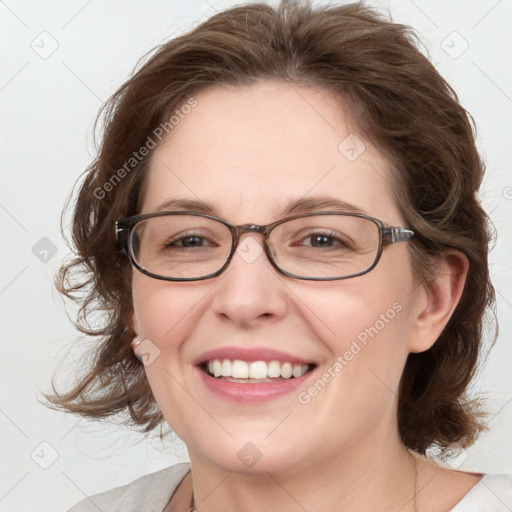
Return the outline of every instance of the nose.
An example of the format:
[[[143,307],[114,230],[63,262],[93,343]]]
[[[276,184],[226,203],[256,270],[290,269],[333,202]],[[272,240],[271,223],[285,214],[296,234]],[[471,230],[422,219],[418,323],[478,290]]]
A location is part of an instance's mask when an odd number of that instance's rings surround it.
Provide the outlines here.
[[[214,312],[225,319],[240,327],[246,327],[264,322],[272,322],[286,315],[288,307],[287,287],[283,281],[288,278],[277,271],[269,261],[263,249],[263,241],[261,236],[257,234],[243,234],[240,238],[237,250],[225,272],[217,278],[219,282],[215,288],[215,297],[212,303]]]

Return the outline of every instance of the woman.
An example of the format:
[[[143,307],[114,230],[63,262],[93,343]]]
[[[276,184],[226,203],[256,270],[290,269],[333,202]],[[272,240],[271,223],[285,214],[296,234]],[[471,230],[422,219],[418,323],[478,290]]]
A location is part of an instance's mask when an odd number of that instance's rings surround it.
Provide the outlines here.
[[[91,333],[102,337],[90,370],[69,392],[48,397],[54,406],[95,418],[128,410],[132,423],[148,431],[165,421],[187,445],[191,463],[177,465],[81,502],[71,510],[229,511],[233,510],[384,511],[506,511],[512,506],[512,477],[453,471],[426,458],[427,449],[469,446],[483,429],[480,410],[465,396],[480,354],[484,312],[495,303],[487,265],[489,222],[476,197],[483,173],[469,118],[451,89],[416,47],[408,28],[388,22],[363,5],[317,8],[283,2],[277,10],[259,3],[220,12],[189,33],[162,46],[112,98],[107,109],[103,148],[82,183],[75,209],[73,232],[78,257],[60,270],[59,288],[72,298],[86,289],[83,316],[98,308],[107,312],[104,326]],[[87,271],[81,282],[74,277],[77,270]]]

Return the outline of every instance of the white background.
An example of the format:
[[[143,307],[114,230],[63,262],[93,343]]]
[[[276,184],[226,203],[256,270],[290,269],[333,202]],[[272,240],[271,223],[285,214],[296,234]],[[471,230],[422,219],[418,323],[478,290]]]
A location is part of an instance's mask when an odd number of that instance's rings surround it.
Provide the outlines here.
[[[2,327],[0,425],[3,443],[1,462],[0,511],[61,511],[90,494],[129,482],[139,476],[186,459],[186,452],[178,441],[161,444],[155,436],[147,438],[123,428],[90,422],[45,408],[36,401],[42,391],[48,391],[51,376],[78,336],[67,318],[60,298],[53,290],[52,278],[67,250],[59,229],[59,215],[73,183],[93,158],[92,123],[100,106],[128,76],[138,59],[150,49],[236,2],[206,0],[176,1],[76,0],[41,2],[34,0],[1,0],[0,5],[1,66],[0,70],[1,168],[0,211],[1,242],[0,306]],[[511,270],[512,158],[511,126],[512,104],[512,31],[512,1],[398,0],[377,4],[391,11],[394,21],[410,24],[419,32],[434,63],[459,93],[462,104],[474,115],[478,128],[478,143],[489,168],[481,199],[495,222],[499,239],[491,255],[491,269],[498,296],[500,337],[474,387],[488,394],[489,430],[457,463],[463,469],[487,472],[512,472],[512,393],[511,360],[512,274]],[[46,263],[33,253],[50,248]],[[57,251],[53,256],[48,241],[38,242],[46,236]]]

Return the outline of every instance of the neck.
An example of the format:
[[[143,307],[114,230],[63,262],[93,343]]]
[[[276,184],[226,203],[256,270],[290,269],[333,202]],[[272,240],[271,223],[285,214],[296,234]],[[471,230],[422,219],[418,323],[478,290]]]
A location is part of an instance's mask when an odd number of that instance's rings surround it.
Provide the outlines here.
[[[351,446],[327,457],[323,454],[316,462],[296,466],[293,470],[280,471],[272,467],[262,468],[257,472],[243,473],[220,469],[194,453],[190,453],[194,494],[194,509],[198,512],[208,512],[219,509],[220,503],[223,511],[227,512],[243,510],[247,512],[278,509],[282,512],[314,510],[355,512],[365,510],[416,512],[415,500],[417,479],[415,459],[396,438],[394,442],[376,443],[362,442],[362,446]]]

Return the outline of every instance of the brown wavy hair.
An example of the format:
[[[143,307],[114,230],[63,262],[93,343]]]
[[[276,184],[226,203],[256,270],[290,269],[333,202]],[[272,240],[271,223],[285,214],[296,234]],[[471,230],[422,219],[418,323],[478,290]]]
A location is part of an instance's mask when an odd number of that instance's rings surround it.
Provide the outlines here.
[[[79,363],[86,366],[67,393],[57,391],[52,381],[53,393],[45,396],[48,406],[97,419],[127,411],[128,421],[148,432],[164,421],[146,379],[143,366],[129,345],[135,334],[130,327],[132,266],[116,249],[114,222],[121,217],[137,214],[151,155],[133,162],[132,157],[176,111],[205,89],[222,84],[245,86],[265,78],[324,89],[343,101],[360,132],[387,157],[395,169],[392,179],[396,200],[408,226],[417,234],[410,244],[416,280],[428,284],[434,263],[447,249],[461,250],[469,259],[469,270],[463,294],[451,319],[432,348],[422,353],[409,355],[401,382],[398,411],[399,432],[405,446],[422,454],[431,446],[444,448],[456,443],[467,447],[484,427],[478,403],[468,397],[467,389],[476,372],[483,343],[485,312],[495,312],[494,290],[490,282],[487,255],[492,232],[489,221],[476,196],[485,170],[475,145],[473,119],[458,102],[457,95],[422,52],[418,38],[409,27],[396,24],[361,3],[339,6],[312,7],[309,3],[283,2],[276,8],[260,3],[245,4],[216,14],[192,30],[158,47],[141,62],[131,78],[116,91],[101,111],[97,121],[102,121],[102,136],[98,154],[79,183],[72,225],[73,256],[63,264],[55,281],[59,291],[80,305],[76,326],[95,340],[90,358]],[[492,341],[497,331],[495,322]]]

